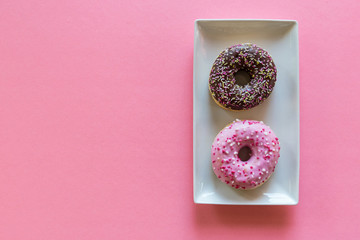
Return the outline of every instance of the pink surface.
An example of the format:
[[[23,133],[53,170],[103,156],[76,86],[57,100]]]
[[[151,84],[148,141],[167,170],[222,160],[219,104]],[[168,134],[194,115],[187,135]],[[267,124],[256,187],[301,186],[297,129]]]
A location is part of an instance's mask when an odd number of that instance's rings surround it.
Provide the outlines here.
[[[232,239],[357,239],[360,229],[357,225],[360,213],[359,170],[360,165],[359,128],[358,120],[360,105],[359,97],[360,85],[359,77],[360,3],[356,0],[330,1],[205,1],[167,1],[163,0],[143,1],[35,1],[16,0],[0,2],[0,239],[8,240],[43,239]],[[301,163],[300,202],[298,206],[282,207],[262,207],[195,205],[192,201],[192,77],[193,27],[195,18],[257,18],[296,19],[299,23],[300,49],[301,125]]]

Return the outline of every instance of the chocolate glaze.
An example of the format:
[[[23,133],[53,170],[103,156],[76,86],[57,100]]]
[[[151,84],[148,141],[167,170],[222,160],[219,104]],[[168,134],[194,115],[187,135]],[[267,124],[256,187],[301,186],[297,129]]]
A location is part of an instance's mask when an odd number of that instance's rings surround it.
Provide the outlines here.
[[[277,72],[276,67],[271,57],[268,52],[254,44],[248,43],[233,46],[224,50],[217,58],[214,63],[210,73],[209,84],[209,88],[212,95],[216,101],[226,108],[234,110],[244,110],[249,109],[258,105],[270,95],[275,85]],[[234,74],[240,70],[245,70],[250,76],[250,82],[243,86],[237,85]]]

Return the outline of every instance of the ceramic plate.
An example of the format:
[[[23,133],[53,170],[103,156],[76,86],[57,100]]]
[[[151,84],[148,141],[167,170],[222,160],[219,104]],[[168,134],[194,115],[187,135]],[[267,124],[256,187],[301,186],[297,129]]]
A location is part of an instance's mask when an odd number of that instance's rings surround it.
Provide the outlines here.
[[[288,20],[196,20],[195,25],[193,88],[193,175],[194,202],[201,204],[259,205],[297,205],[299,197],[299,64],[298,41],[298,26],[296,21]],[[211,160],[211,144],[219,131],[235,119],[252,119],[261,121],[270,126],[279,138],[281,147],[279,162],[274,174],[265,184],[254,190],[237,190],[221,182],[212,171]],[[257,107],[246,111],[234,112],[222,109],[214,102],[209,93],[208,86],[208,81],[210,70],[214,61],[220,52],[226,48],[236,44],[249,42],[254,43],[268,51],[276,64],[278,72],[276,85],[270,97]]]

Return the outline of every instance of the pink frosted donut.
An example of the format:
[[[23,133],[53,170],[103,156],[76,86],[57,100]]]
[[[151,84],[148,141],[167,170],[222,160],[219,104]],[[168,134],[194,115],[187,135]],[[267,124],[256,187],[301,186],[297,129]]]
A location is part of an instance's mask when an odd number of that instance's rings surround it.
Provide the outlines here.
[[[261,122],[253,120],[237,120],[223,128],[216,137],[212,145],[211,157],[213,170],[217,177],[223,182],[237,189],[253,189],[260,186],[267,181],[274,171],[278,161],[280,148],[278,139],[270,127]]]

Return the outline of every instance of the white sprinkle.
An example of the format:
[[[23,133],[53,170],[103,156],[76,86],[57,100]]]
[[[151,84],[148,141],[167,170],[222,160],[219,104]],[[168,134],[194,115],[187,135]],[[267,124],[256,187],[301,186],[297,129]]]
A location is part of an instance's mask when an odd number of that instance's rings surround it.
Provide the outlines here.
[[[272,155],[272,152],[268,153],[271,155]]]
[[[239,153],[235,151],[234,154],[235,155],[237,155]]]
[[[267,174],[270,172],[266,171]]]
[[[267,136],[269,134],[267,132],[263,132],[265,133],[263,134]]]
[[[233,184],[234,184],[234,181],[230,182]]]
[[[261,170],[264,172],[267,170],[264,168]]]
[[[232,164],[235,165],[235,161],[233,161]]]
[[[261,177],[258,177],[258,179],[261,179]]]
[[[230,139],[226,141],[229,143],[232,141]]]
[[[221,169],[222,172],[225,170]]]
[[[217,157],[217,160],[220,160],[220,157]]]
[[[234,142],[229,145],[232,146],[236,143]]]
[[[275,146],[275,143],[273,141],[272,145]]]
[[[249,136],[247,136],[246,139],[249,139]]]
[[[226,151],[226,154],[229,154],[229,151]]]

